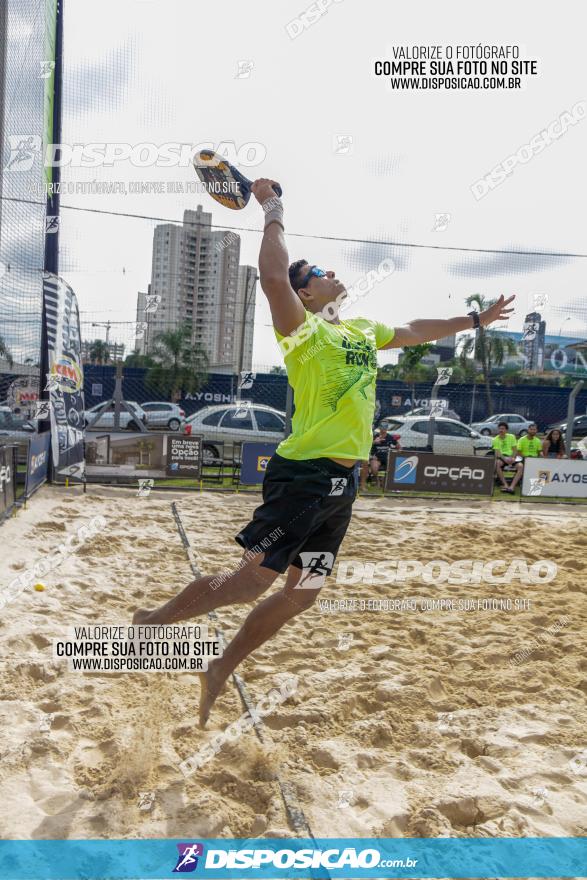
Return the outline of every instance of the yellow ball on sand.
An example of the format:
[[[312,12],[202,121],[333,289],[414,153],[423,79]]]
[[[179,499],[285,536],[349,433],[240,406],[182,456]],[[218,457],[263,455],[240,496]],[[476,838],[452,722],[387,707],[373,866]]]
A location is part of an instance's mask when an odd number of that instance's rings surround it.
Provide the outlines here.
[[[45,588],[44,584],[40,583],[38,583],[34,585],[34,590],[40,592],[45,590]]]

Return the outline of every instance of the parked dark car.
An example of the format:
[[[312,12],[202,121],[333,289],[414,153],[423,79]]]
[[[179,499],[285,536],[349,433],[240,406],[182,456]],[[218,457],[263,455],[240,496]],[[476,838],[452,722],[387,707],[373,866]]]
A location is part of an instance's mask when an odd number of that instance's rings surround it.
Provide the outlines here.
[[[587,436],[587,414],[579,415],[574,418],[573,433],[573,438],[581,438]],[[546,433],[556,428],[566,435],[567,423],[566,418],[565,420],[548,426],[546,429]]]

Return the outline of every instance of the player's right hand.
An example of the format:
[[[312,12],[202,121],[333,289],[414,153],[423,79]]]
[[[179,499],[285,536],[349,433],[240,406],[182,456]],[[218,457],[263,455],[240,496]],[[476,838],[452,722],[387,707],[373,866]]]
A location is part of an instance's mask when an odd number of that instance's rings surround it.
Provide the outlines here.
[[[275,180],[264,178],[258,178],[252,185],[251,190],[256,199],[261,205],[270,198],[277,198],[273,185],[277,183]]]

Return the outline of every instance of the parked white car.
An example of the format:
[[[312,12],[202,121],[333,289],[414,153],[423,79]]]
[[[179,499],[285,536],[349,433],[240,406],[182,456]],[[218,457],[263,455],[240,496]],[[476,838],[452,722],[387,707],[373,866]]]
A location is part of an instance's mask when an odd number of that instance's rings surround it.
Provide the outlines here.
[[[112,430],[114,426],[114,410],[112,409],[108,412],[104,412],[98,420],[91,430]],[[120,430],[140,430],[129,413],[125,410],[121,409],[120,414]],[[102,402],[89,409],[84,412],[84,422],[86,429],[97,414],[106,408],[106,402]],[[138,419],[147,425],[147,416],[137,402],[125,401],[135,414]]]
[[[182,431],[186,423],[185,411],[178,404],[164,401],[150,401],[141,404],[142,409],[147,416],[147,428],[165,428],[171,431]]]
[[[433,452],[437,454],[455,455],[464,455],[487,454],[492,448],[492,438],[482,436],[463,423],[455,420],[439,417],[435,420],[435,432],[433,440]],[[379,426],[386,426],[393,437],[398,439],[402,450],[420,449],[428,447],[428,431],[430,419],[422,416],[392,416],[381,421]]]
[[[249,441],[278,443],[285,437],[285,413],[266,405],[244,402],[239,405],[233,404],[216,405],[203,408],[187,419],[186,433],[203,437],[203,449],[202,456],[204,463],[216,459],[232,460],[234,453],[234,444]]]

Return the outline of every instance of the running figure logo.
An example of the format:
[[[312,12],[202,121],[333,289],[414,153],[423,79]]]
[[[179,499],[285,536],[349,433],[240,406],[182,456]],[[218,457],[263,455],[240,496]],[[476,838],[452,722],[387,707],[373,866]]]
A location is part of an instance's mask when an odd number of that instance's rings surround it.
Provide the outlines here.
[[[10,149],[10,156],[6,166],[6,170],[18,165],[18,170],[25,171],[30,170],[33,166],[35,158],[41,151],[41,137],[33,135],[9,135]]]
[[[325,578],[331,572],[334,561],[334,557],[333,553],[327,552],[312,551],[299,553],[303,566],[300,579],[293,589],[321,589],[324,583]]]
[[[331,478],[331,489],[328,496],[338,496],[343,495],[344,490],[347,485],[347,477],[339,477],[337,478]]]
[[[186,873],[195,871],[198,863],[198,857],[203,855],[203,845],[200,843],[181,843],[177,845],[179,853],[176,866],[173,870],[174,873]]]

